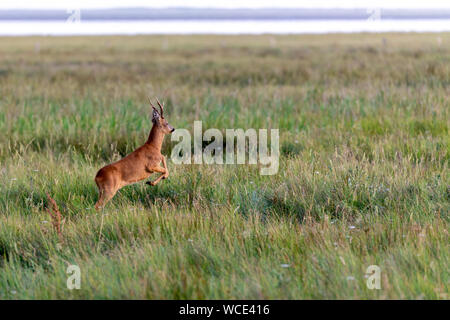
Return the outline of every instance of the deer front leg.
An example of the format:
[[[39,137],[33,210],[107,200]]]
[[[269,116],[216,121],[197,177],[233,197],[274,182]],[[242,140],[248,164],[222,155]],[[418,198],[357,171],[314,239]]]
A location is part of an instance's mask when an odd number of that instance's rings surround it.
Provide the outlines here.
[[[154,181],[149,181],[145,183],[148,184],[152,186],[154,186],[163,178],[166,173],[166,169],[159,166],[154,166],[156,167],[151,167],[147,169],[151,172],[157,172],[161,173],[161,176],[159,177]]]
[[[165,173],[163,175],[163,179],[167,179],[169,176],[169,172],[167,167],[166,160],[164,156],[162,156],[162,160],[163,166],[165,170]]]

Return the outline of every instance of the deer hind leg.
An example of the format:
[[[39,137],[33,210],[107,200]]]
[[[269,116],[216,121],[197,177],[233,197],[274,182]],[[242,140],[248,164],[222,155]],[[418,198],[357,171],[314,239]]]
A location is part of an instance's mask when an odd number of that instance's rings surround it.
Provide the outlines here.
[[[102,190],[104,191],[100,191],[99,199],[95,205],[95,209],[98,210],[103,209],[107,202],[114,196],[116,192],[114,191],[115,192],[108,190]]]
[[[97,178],[95,180],[97,184],[99,192],[99,198],[96,204],[95,205],[95,209],[98,210],[104,208],[104,207],[109,200],[116,194],[117,190],[110,181],[105,181],[100,178],[101,179]]]

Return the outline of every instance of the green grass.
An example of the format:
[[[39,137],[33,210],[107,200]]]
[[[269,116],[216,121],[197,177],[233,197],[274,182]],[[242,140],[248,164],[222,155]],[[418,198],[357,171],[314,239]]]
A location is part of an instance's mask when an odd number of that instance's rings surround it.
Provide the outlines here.
[[[281,36],[147,36],[121,37],[42,37],[0,38],[0,299],[222,299],[449,299],[449,214],[450,208],[449,137],[450,33],[437,34],[378,34]],[[167,118],[174,127],[192,129],[194,120],[203,120],[203,128],[280,128],[280,170],[275,176],[261,176],[256,165],[175,165],[169,161],[170,178],[153,187],[141,183],[123,188],[101,213],[92,209],[98,195],[93,178],[100,167],[127,154],[145,141],[151,126],[147,94],[165,100]],[[56,200],[65,219],[62,243],[51,225],[45,191]],[[81,267],[81,290],[66,289],[66,269],[71,263]],[[381,290],[368,290],[364,271],[372,264],[381,267]],[[169,156],[174,144],[167,137],[162,152]]]

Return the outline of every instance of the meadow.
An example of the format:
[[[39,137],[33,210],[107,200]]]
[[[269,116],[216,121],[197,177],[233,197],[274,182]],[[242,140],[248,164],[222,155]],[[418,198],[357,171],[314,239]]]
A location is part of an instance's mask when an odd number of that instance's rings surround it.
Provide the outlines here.
[[[449,245],[450,177],[449,173],[450,33],[414,34],[392,34],[217,36],[45,37],[0,38],[0,299],[449,299]],[[126,155],[145,142],[152,125],[147,95],[165,101],[165,115],[173,127],[191,130],[195,120],[203,120],[203,128],[280,129],[280,167],[277,175],[261,176],[257,165],[176,165],[169,160],[170,178],[153,187],[142,182],[123,188],[101,212],[92,209],[98,197],[94,177],[99,168]],[[366,270],[371,264],[381,267],[381,290],[368,289]],[[53,228],[46,191],[56,201],[62,216],[61,234]],[[68,265],[81,267],[81,289],[69,290],[66,285]],[[168,157],[174,145],[167,136],[162,151]]]

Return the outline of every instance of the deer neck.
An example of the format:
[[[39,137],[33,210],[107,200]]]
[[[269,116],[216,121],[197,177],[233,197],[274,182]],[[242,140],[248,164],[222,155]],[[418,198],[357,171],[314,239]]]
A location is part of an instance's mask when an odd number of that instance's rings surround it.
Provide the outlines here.
[[[148,139],[146,143],[147,144],[152,146],[158,150],[162,150],[161,149],[165,134],[163,132],[156,124],[154,124],[150,132]]]

